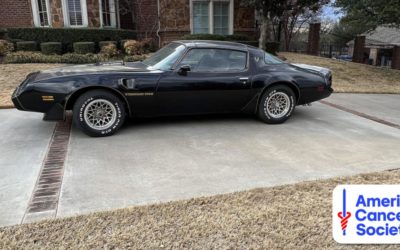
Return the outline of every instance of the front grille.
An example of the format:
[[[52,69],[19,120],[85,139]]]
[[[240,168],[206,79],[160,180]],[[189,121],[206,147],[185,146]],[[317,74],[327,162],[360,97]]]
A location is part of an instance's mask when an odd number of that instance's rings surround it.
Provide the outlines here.
[[[12,95],[12,98],[15,98],[17,96],[18,92],[18,91],[20,87],[18,86],[14,91]]]
[[[332,74],[329,74],[328,78],[327,76],[327,86],[330,87],[332,86]]]

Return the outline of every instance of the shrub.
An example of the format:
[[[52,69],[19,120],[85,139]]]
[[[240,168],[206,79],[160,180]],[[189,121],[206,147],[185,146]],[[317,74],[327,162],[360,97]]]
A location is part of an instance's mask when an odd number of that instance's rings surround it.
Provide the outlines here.
[[[115,41],[100,41],[99,44],[100,51],[104,46],[106,46],[110,44],[118,45],[117,44],[117,42]]]
[[[50,54],[61,54],[62,52],[62,43],[58,42],[47,42],[45,43],[41,43],[40,45],[42,53],[45,54],[49,55]]]
[[[84,28],[77,29],[75,28],[8,28],[8,36],[13,39],[21,39],[27,41],[35,41],[39,43],[46,42],[51,42],[58,41],[62,42],[65,46],[66,51],[73,52],[73,43],[83,41],[91,41],[97,43],[101,41],[119,41],[125,39],[136,39],[136,32],[128,30],[112,29],[106,29]]]
[[[130,41],[125,39],[124,40],[120,40],[118,43],[118,48],[122,49],[123,50],[124,49],[124,45],[126,41]]]
[[[86,55],[80,54],[72,53],[68,53],[61,56],[61,58],[60,63],[77,64],[97,63],[98,62],[103,61],[104,59],[98,55],[94,54],[84,54]]]
[[[124,50],[127,55],[140,55],[144,53],[144,44],[141,42],[134,40],[129,40],[125,42],[123,46],[124,46]]]
[[[250,40],[248,36],[242,35],[236,35],[238,34],[231,35],[227,35],[207,34],[187,34],[189,35],[185,35],[180,39],[185,40],[211,40],[230,41],[248,41]]]
[[[6,39],[7,38],[7,34],[8,34],[7,30],[3,28],[0,28],[0,39]]]
[[[103,60],[103,58],[98,55],[92,54],[81,55],[83,54],[68,53],[63,55],[47,55],[37,52],[25,52],[21,51],[19,52],[9,53],[5,58],[5,63],[53,63],[76,64],[95,63]]]
[[[38,50],[37,45],[38,44],[34,41],[22,41],[20,42],[16,42],[16,50],[19,51],[36,51]]]
[[[272,54],[277,55],[277,52],[279,52],[280,44],[280,42],[266,42],[266,50],[267,52]]]
[[[147,58],[147,56],[145,55],[136,55],[130,56],[128,55],[126,56],[122,59],[126,62],[130,62],[141,61]]]
[[[240,41],[240,43],[256,47],[259,47],[259,42],[257,41]]]
[[[107,58],[111,58],[117,56],[118,54],[118,52],[116,44],[112,43],[110,43],[106,45],[102,45],[100,53]]]
[[[78,54],[82,54],[95,53],[95,43],[93,42],[77,42],[73,44],[73,46],[74,52]]]
[[[149,38],[145,38],[147,39],[144,39],[140,42],[144,45],[143,46],[145,53],[154,52],[157,50],[157,49],[154,43],[153,39]]]
[[[13,42],[14,48],[16,48],[16,44],[17,42],[21,42],[24,40],[20,39],[8,39],[12,44]]]
[[[0,56],[6,55],[7,54],[13,51],[14,50],[14,46],[13,43],[11,43],[5,40],[0,40]]]
[[[100,54],[88,54],[82,55],[84,54],[69,53],[61,55],[45,55],[41,53],[37,52],[27,52],[22,51],[18,52],[8,53],[5,58],[4,63],[50,63],[73,64],[81,64],[94,63],[111,60],[107,58]],[[125,56],[123,59],[130,62],[143,60],[147,57],[143,55],[139,56]],[[113,59],[120,60],[122,58],[111,58]]]

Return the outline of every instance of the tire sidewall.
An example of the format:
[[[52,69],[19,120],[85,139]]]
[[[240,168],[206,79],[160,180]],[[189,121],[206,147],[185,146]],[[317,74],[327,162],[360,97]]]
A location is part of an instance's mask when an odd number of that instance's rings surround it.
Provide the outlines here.
[[[114,134],[122,125],[124,123],[125,115],[125,110],[123,104],[120,99],[111,94],[105,92],[101,93],[89,92],[79,98],[74,109],[74,113],[75,117],[74,121],[81,130],[91,136],[106,136]],[[99,99],[104,99],[112,103],[116,110],[117,116],[115,121],[111,127],[101,130],[94,129],[87,124],[84,118],[84,113],[87,106],[92,102]]]
[[[292,114],[294,110],[296,105],[294,104],[296,103],[295,98],[293,91],[289,88],[285,86],[277,86],[275,87],[271,87],[273,88],[267,90],[262,97],[259,108],[259,115],[261,119],[265,122],[270,123],[281,123],[287,120]],[[284,93],[289,97],[290,105],[289,109],[286,114],[282,117],[279,118],[275,118],[269,115],[267,111],[267,104],[270,99],[274,94],[279,93],[279,92],[283,92]]]

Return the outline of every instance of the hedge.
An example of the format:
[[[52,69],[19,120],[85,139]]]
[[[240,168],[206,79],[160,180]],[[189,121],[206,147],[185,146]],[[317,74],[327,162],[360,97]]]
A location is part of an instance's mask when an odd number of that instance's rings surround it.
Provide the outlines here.
[[[237,42],[252,46],[257,47],[259,47],[259,41],[239,41]]]
[[[267,52],[272,54],[277,55],[277,52],[279,52],[280,44],[280,42],[266,42],[266,50]]]
[[[248,41],[250,40],[248,36],[242,35],[236,35],[238,34],[231,35],[227,35],[207,34],[187,34],[189,35],[185,35],[180,39],[185,40],[210,40],[229,41]]]
[[[82,54],[95,53],[95,43],[93,42],[77,42],[73,44],[73,46],[74,52],[78,54]]]
[[[102,47],[110,44],[114,44],[117,45],[117,42],[115,41],[100,41],[99,44],[100,51]]]
[[[64,46],[64,51],[72,52],[73,48],[73,43],[83,41],[89,41],[97,43],[101,41],[118,41],[126,39],[136,39],[136,32],[131,30],[109,29],[83,28],[7,28],[8,36],[12,39],[21,39],[27,41],[35,41],[39,43],[48,42],[62,42]]]
[[[0,28],[0,39],[6,39],[7,37],[7,33],[8,33],[6,29],[2,28]]]
[[[62,43],[58,42],[47,42],[45,43],[41,43],[40,45],[42,53],[45,54],[49,55],[52,54],[61,54],[62,52]]]
[[[14,50],[14,46],[13,43],[8,42],[10,41],[4,40],[0,40],[0,56],[3,56],[13,51]]]
[[[81,64],[94,63],[112,60],[119,60],[123,59],[125,61],[137,61],[144,60],[147,56],[128,56],[121,58],[109,58],[105,57],[100,54],[87,54],[83,55],[81,54],[69,53],[61,55],[45,55],[41,53],[37,52],[15,52],[7,54],[4,60],[4,63],[51,63],[74,64]]]
[[[34,41],[19,41],[21,42],[16,42],[16,50],[19,51],[36,51],[38,50],[37,43]]]

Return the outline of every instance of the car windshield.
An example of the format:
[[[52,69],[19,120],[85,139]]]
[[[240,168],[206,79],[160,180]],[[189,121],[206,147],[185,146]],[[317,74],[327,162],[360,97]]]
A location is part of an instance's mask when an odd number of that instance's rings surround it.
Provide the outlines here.
[[[280,59],[268,53],[265,53],[264,58],[265,63],[268,64],[281,64],[285,62]]]
[[[145,64],[150,67],[154,69],[163,70],[170,70],[176,61],[182,54],[186,47],[182,44],[176,43],[171,43],[158,51],[142,62]]]

